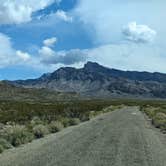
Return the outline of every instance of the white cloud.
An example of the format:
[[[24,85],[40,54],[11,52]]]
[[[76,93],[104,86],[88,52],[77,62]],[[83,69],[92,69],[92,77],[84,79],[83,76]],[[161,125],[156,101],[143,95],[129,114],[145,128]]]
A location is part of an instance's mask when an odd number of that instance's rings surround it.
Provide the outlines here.
[[[62,10],[58,10],[55,14],[56,17],[66,22],[72,22],[73,20],[73,18],[66,13],[66,12]]]
[[[137,25],[137,23],[135,22],[131,22],[126,26],[124,27],[122,31],[125,36],[127,40],[129,40],[133,42],[139,43],[143,43],[152,42],[154,39],[156,35],[156,31],[155,31],[147,26],[148,25]]]
[[[16,50],[16,54],[21,60],[26,61],[30,60],[31,57],[28,53],[20,51],[19,49],[17,52]]]
[[[85,62],[87,59],[86,52],[85,50],[75,49],[70,50],[66,51],[56,51],[51,48],[53,45],[57,40],[55,37],[51,38],[44,40],[43,44],[45,45],[38,50],[40,58],[41,63],[45,64],[46,65],[55,65],[59,64],[68,65],[72,65],[78,63]]]
[[[86,0],[78,0],[77,6],[73,11],[73,15],[81,21],[83,26],[94,42],[96,44],[102,44],[117,43],[121,41],[124,37],[122,33],[122,27],[134,19],[137,23],[139,22],[153,28],[157,33],[155,41],[157,43],[166,44],[166,23],[160,20],[160,18],[165,18],[166,16],[165,8],[166,4],[166,1],[160,0],[157,1],[153,0],[152,1],[146,0],[139,0],[141,1],[133,0],[105,0],[101,1],[91,0],[92,1]]]
[[[20,23],[27,22],[31,21],[32,13],[37,11],[43,9],[52,3],[56,1],[53,0],[1,0],[0,3],[0,24],[18,24]],[[59,0],[57,2],[58,4]]]
[[[65,51],[54,52],[54,55],[52,56],[46,57],[42,59],[42,63],[46,64],[49,65],[47,64],[54,65],[52,64],[56,65],[57,64],[72,65],[79,63],[85,62],[87,60],[87,56],[84,51],[85,50],[74,49],[73,50]]]
[[[0,33],[0,44],[1,42],[0,47],[0,68],[3,67],[4,67],[10,64],[11,65],[15,62],[14,55],[15,55],[15,51],[12,47],[12,45],[10,39],[7,35]]]
[[[136,70],[140,71],[161,72],[165,72],[166,70],[166,64],[165,66],[166,59],[162,50],[155,46],[152,47],[148,45],[139,45],[134,43],[132,44],[123,43],[121,44],[111,44],[105,45],[95,48],[88,50],[87,52],[89,59],[87,60],[95,61],[112,68],[120,69],[125,70]]]
[[[39,50],[39,54],[44,58],[48,58],[54,56],[55,52],[50,48],[46,46],[44,46]]]
[[[39,54],[41,59],[41,63],[45,64],[46,65],[55,65],[60,64],[69,65],[73,65],[77,63],[85,62],[87,59],[86,51],[85,50],[75,49],[67,51],[57,51],[57,52],[50,48],[45,46],[44,46],[39,50]]]
[[[0,47],[0,68],[3,68],[9,66],[20,64],[22,64],[29,61],[31,57],[28,53],[23,52],[19,50],[18,51],[14,49],[12,45],[11,40],[7,35],[0,33],[0,44],[1,42]]]
[[[55,37],[51,37],[53,38],[49,38],[43,41],[43,44],[48,47],[51,47],[57,42],[57,38]]]
[[[162,56],[166,53],[161,49],[156,46],[146,45],[140,45],[133,43],[127,44],[129,43],[113,44],[103,45],[99,47],[85,50],[76,49],[64,51],[56,51],[49,47],[43,46],[39,51],[38,56],[32,56],[25,52],[19,50],[15,50],[12,45],[10,38],[6,35],[0,33],[0,44],[1,42],[0,49],[0,68],[2,68],[13,65],[25,65],[40,71],[46,72],[47,70],[52,71],[56,69],[60,64],[62,65],[77,66],[87,61],[95,61],[112,68],[127,70],[152,71],[165,72],[166,70],[165,61],[166,63],[166,56]]]
[[[166,58],[163,51],[157,47],[156,46],[146,45],[140,45],[133,43],[130,44],[126,43],[122,43],[120,44],[113,44],[103,45],[99,47],[89,49],[85,49],[81,50],[80,49],[76,49],[65,51],[57,51],[53,50],[50,48],[42,48],[41,57],[41,63],[46,66],[52,65],[57,66],[58,64],[69,65],[75,66],[76,64],[80,64],[84,63],[88,61],[95,61],[101,64],[112,68],[124,70],[136,70],[140,71],[161,72],[165,72],[166,68],[165,64]]]
[[[72,49],[74,50],[62,51],[56,51],[51,48],[52,47],[45,46],[45,45],[38,50],[38,55],[33,55],[33,56],[28,53],[21,50],[15,50],[12,45],[11,40],[7,35],[0,33],[0,44],[1,42],[0,49],[0,68],[4,68],[8,66],[19,65],[23,65],[34,68],[46,71],[46,69],[50,69],[53,67],[54,70],[59,64],[66,65],[72,65],[80,63],[85,62],[87,58],[85,51],[86,50]],[[49,41],[45,42],[46,45],[52,46],[53,42],[47,42]]]

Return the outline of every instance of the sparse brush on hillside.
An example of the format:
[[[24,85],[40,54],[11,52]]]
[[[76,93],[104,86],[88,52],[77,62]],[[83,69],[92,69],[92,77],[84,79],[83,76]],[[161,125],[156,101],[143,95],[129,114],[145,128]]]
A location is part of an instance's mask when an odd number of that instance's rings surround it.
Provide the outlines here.
[[[156,107],[147,105],[147,106],[142,107],[142,111],[143,111],[152,119],[152,123],[155,127],[160,128],[165,134],[166,130],[166,105],[158,106]]]
[[[12,146],[6,139],[2,138],[0,138],[0,144],[4,149],[8,149],[12,148]]]
[[[100,114],[108,112],[124,107],[124,105],[133,106],[139,105],[142,111],[146,112],[149,117],[151,118],[154,125],[162,129],[162,131],[166,131],[166,119],[165,121],[166,115],[166,103],[162,101],[148,101],[126,100],[110,100],[112,101],[104,100],[106,101],[100,100],[88,100],[86,101],[64,102],[49,103],[45,102],[44,103],[40,102],[40,103],[36,102],[6,101],[0,101],[0,145],[1,151],[5,150],[13,146],[18,146],[25,143],[31,142],[35,138],[41,138],[50,133],[54,133],[59,131],[68,126],[77,125],[81,122],[87,121],[96,116]]]
[[[80,119],[78,118],[72,118],[69,120],[69,124],[72,126],[73,125],[78,125],[80,123]]]
[[[41,138],[50,133],[55,133],[62,130],[65,127],[77,125],[81,122],[87,121],[94,117],[98,115],[106,112],[103,108],[110,106],[111,102],[109,101],[99,101],[93,100],[95,101],[85,101],[67,102],[45,103],[28,102],[2,101],[0,103],[0,150],[1,152],[13,146],[17,147],[18,146],[30,142],[35,138]],[[114,110],[111,108],[107,109],[107,112]],[[114,104],[116,105],[120,104],[115,102]]]
[[[17,125],[6,125],[2,131],[1,129],[1,134],[0,132],[1,137],[5,139],[9,142],[14,146],[19,146],[19,145],[27,143],[32,141],[33,139],[33,135],[29,132],[25,126]]]
[[[48,128],[46,128],[48,127],[41,124],[40,125],[34,126],[33,130],[33,134],[34,134],[36,138],[41,138],[48,134],[49,132]]]
[[[61,122],[57,121],[54,121],[50,123],[49,126],[49,130],[51,133],[55,133],[62,130],[64,127],[64,126]]]

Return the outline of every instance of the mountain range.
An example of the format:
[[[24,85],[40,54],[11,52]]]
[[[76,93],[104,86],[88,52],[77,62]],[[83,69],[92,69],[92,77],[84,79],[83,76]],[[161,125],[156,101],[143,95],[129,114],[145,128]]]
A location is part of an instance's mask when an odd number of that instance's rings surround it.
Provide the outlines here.
[[[83,68],[78,69],[71,67],[63,67],[53,72],[54,73],[45,74],[40,77],[36,79],[21,80],[13,81],[5,81],[6,83],[11,84],[16,87],[36,89],[46,89],[53,92],[68,93],[76,93],[80,95],[80,96],[89,97],[105,98],[112,97],[126,97],[130,98],[134,97],[139,98],[166,98],[166,74],[156,72],[154,73],[147,72],[129,71],[125,71],[114,69],[108,68],[100,65],[100,64],[93,62],[87,62]]]

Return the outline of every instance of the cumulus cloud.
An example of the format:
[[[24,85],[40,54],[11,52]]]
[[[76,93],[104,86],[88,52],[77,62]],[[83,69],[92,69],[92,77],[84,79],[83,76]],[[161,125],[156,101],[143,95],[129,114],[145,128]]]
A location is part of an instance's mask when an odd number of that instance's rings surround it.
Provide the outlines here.
[[[165,54],[164,51],[156,46],[151,47],[150,45],[139,45],[135,43],[131,43],[130,45],[127,43],[123,43],[119,44],[113,44],[103,45],[99,47],[91,49],[90,48],[87,52],[89,59],[87,60],[94,61],[99,62],[99,63],[112,68],[126,70],[151,71],[149,72],[164,72],[165,74],[166,68],[165,64],[166,58],[164,55]]]
[[[85,62],[87,59],[86,52],[85,50],[75,49],[70,50],[66,51],[55,51],[55,50],[51,48],[55,43],[57,40],[57,38],[53,37],[51,38],[49,38],[43,41],[44,46],[41,47],[38,52],[39,52],[40,59],[41,63],[48,65],[48,64],[53,65],[61,64],[66,65],[72,65],[78,63]]]
[[[147,26],[148,25],[139,25],[135,22],[131,22],[126,26],[124,27],[122,31],[125,36],[127,40],[129,40],[133,42],[140,43],[145,43],[152,42],[154,39],[156,35],[156,31],[155,31]]]
[[[26,61],[30,60],[31,57],[28,53],[20,51],[19,49],[17,52],[16,50],[16,54],[21,60]]]
[[[87,60],[87,56],[84,50],[76,49],[71,50],[67,51],[57,51],[57,52],[48,47],[44,47],[46,46],[42,47],[39,51],[39,53],[41,57],[41,62],[44,64],[48,65],[48,64],[52,65],[61,64],[68,65],[72,65],[78,63],[85,62]]]
[[[53,50],[50,48],[46,46],[44,46],[40,49],[39,50],[39,55],[41,55],[44,59],[47,58],[54,56],[55,54],[54,50]]]
[[[27,22],[31,21],[32,17],[32,13],[45,8],[46,7],[55,2],[55,0],[1,0],[0,5],[0,24],[17,24],[25,22]],[[57,2],[58,4],[60,0],[57,0]]]
[[[73,14],[82,22],[82,26],[87,30],[95,44],[102,44],[117,43],[121,41],[123,37],[122,31],[122,27],[128,23],[133,20],[138,22],[142,22],[142,23],[151,27],[157,32],[157,36],[155,42],[158,43],[166,43],[166,24],[162,21],[158,18],[165,18],[166,14],[165,9],[166,1],[160,0],[156,1],[152,0],[153,1],[143,0],[105,0],[101,1],[91,0],[79,0],[75,9],[73,10]],[[154,11],[155,8],[155,13]]]
[[[85,50],[76,49],[65,51],[56,51],[51,48],[53,43],[55,42],[55,39],[54,38],[46,39],[43,46],[38,50],[38,55],[34,56],[31,55],[27,52],[25,52],[21,50],[15,50],[12,45],[11,39],[7,35],[0,33],[0,44],[1,42],[0,49],[0,68],[3,68],[8,66],[17,65],[24,65],[35,68],[48,68],[48,69],[53,65],[54,67],[60,64],[67,65],[73,65],[78,63],[85,62],[87,58]]]
[[[12,65],[14,62],[15,61],[14,56],[15,51],[14,50],[12,47],[12,45],[10,39],[7,35],[0,33],[0,44],[1,42],[0,47],[0,67],[2,67],[6,66],[10,64]]]
[[[10,65],[11,67],[11,65],[22,64],[26,62],[28,62],[28,59],[29,61],[31,57],[28,53],[20,51],[21,50],[16,50],[13,48],[11,40],[7,35],[0,33],[0,44],[1,42],[0,47],[0,68],[3,68]]]
[[[55,14],[56,17],[66,22],[72,22],[73,20],[73,18],[66,13],[66,12],[62,10],[58,10]]]
[[[51,37],[53,38],[49,38],[43,41],[43,44],[48,47],[51,47],[57,42],[57,38],[55,37]]]

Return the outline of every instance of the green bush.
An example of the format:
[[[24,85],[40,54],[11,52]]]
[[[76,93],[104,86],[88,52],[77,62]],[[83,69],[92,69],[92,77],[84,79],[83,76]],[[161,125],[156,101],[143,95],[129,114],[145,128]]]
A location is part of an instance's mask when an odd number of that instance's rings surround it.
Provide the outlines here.
[[[160,112],[158,113],[153,117],[152,122],[156,127],[161,129],[166,130],[166,114]]]
[[[73,118],[69,120],[69,124],[72,126],[73,125],[78,125],[80,123],[80,119],[76,118]]]
[[[69,118],[62,118],[58,120],[64,125],[62,126],[66,127],[70,126],[69,122]]]
[[[0,152],[1,154],[4,150],[4,149],[2,145],[0,145]]]
[[[35,116],[36,117],[33,117],[30,123],[33,125],[36,125],[43,124],[43,122],[39,117]]]
[[[62,130],[64,127],[62,123],[58,121],[54,121],[50,123],[49,126],[49,130],[51,133],[55,133]]]
[[[7,125],[3,130],[2,134],[1,132],[3,138],[7,140],[9,142],[14,146],[19,146],[19,145],[27,143],[32,141],[33,139],[33,134],[32,134],[29,132],[28,131],[25,126],[18,125],[10,126],[12,125]]]
[[[2,138],[0,138],[0,145],[3,146],[4,149],[8,149],[12,148],[12,145],[6,140]]]
[[[144,109],[144,112],[151,118],[153,118],[155,116],[156,112],[156,108],[152,107],[148,107]]]
[[[45,126],[41,124],[37,125],[33,127],[33,132],[36,138],[41,138],[48,134],[49,132],[48,128]]]
[[[31,121],[27,124],[27,128],[32,132],[33,128],[38,125],[43,125],[44,123],[39,117],[35,116],[36,117],[33,117]]]

